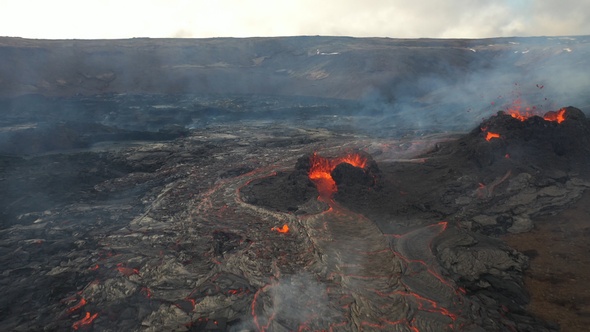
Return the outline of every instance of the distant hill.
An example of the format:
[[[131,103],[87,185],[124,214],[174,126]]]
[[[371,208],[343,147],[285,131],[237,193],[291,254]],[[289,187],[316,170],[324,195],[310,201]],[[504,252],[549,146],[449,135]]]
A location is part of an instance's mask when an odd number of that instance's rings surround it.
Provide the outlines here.
[[[490,99],[514,92],[513,83],[519,85],[517,92],[538,103],[550,99],[557,103],[588,104],[587,89],[590,85],[590,36],[475,39],[408,39],[302,36],[267,38],[159,39],[140,38],[123,40],[37,40],[0,37],[0,97],[10,97],[28,94],[51,96],[92,95],[108,93],[208,94],[237,94],[294,95],[375,101],[388,103],[406,101],[428,104],[439,103],[449,105],[479,102],[489,105]]]

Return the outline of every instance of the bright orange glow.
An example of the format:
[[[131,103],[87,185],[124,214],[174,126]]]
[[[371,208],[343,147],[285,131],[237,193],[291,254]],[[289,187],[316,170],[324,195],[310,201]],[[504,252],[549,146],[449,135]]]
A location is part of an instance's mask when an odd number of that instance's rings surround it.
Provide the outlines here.
[[[89,325],[97,318],[98,314],[98,313],[91,315],[90,312],[86,312],[86,313],[85,317],[80,320],[76,321],[72,326],[73,329],[76,330],[80,329],[81,327]]]
[[[321,195],[330,195],[337,191],[336,185],[330,173],[336,168],[336,166],[342,163],[347,163],[355,167],[364,168],[366,165],[367,159],[358,154],[352,153],[345,156],[332,159],[328,159],[320,156],[314,153],[310,159],[311,165],[309,172],[309,178],[315,182],[317,188]]]
[[[528,119],[538,114],[533,113],[535,107],[532,108],[528,107],[524,108],[524,111],[521,111],[522,107],[522,101],[518,98],[513,104],[511,108],[507,110],[507,113],[514,118],[524,122]],[[543,117],[544,120],[549,121],[560,123],[565,120],[565,109],[561,109],[556,112],[552,111],[546,113]]]
[[[507,113],[514,118],[520,120],[520,121],[524,121],[534,115],[529,110],[529,108],[527,108],[526,112],[521,112],[522,105],[522,101],[519,97],[518,99],[514,100],[510,109],[508,109]]]
[[[79,303],[74,306],[73,307],[68,309],[69,314],[70,313],[73,313],[81,308],[87,304],[87,301],[83,298],[82,298]]]
[[[280,227],[274,227],[270,230],[275,231],[276,231],[280,233],[287,233],[289,232],[289,228],[287,224],[284,224],[283,226],[279,228]]]
[[[524,121],[533,116],[535,115],[529,112],[525,112],[521,113],[520,111],[511,109],[511,110],[508,111],[508,114],[517,119],[521,121]]]
[[[559,123],[562,123],[565,119],[565,114],[566,110],[562,108],[556,112],[551,111],[546,113],[543,118],[547,121],[551,121]]]
[[[492,132],[487,132],[486,138],[484,138],[488,141],[489,141],[494,138],[500,138],[500,134]]]
[[[566,109],[561,109],[556,112],[552,111],[546,113],[543,117],[544,120],[553,122],[562,123],[565,119],[565,115]],[[517,110],[512,109],[508,110],[508,114],[517,119],[521,121],[524,121],[533,116],[536,115],[530,112],[521,112]]]

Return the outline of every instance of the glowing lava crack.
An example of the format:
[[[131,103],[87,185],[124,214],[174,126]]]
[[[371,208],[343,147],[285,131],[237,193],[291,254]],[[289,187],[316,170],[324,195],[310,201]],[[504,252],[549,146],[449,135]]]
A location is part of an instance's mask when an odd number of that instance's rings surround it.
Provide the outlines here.
[[[342,162],[361,168],[367,167],[367,159],[361,155],[349,154],[344,157],[329,159],[313,154],[310,158],[309,178],[314,181],[320,193],[318,199],[329,205],[329,209],[322,213],[300,216],[298,220],[305,230],[319,258],[319,277],[334,284],[330,292],[339,294],[342,301],[343,316],[324,323],[331,330],[441,331],[457,329],[468,322],[461,317],[461,311],[465,309],[462,291],[441,275],[430,246],[431,240],[445,230],[446,222],[440,222],[406,234],[387,238],[372,221],[343,207],[330,198],[338,190],[330,173]],[[252,308],[258,330],[272,330],[272,322],[279,319],[275,312],[263,313],[263,307],[256,302]],[[297,329],[307,330],[305,323]]]

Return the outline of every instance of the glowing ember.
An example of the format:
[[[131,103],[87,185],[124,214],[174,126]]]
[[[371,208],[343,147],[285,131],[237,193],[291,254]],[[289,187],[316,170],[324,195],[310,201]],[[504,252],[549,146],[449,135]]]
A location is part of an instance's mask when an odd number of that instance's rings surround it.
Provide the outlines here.
[[[287,233],[289,232],[289,228],[287,224],[284,224],[283,226],[279,228],[280,227],[274,227],[270,230],[275,231],[276,231],[280,233]]]
[[[321,195],[330,195],[337,191],[336,185],[330,173],[341,163],[347,163],[355,167],[364,168],[367,162],[366,158],[358,154],[352,153],[345,156],[332,159],[328,159],[320,156],[314,153],[310,160],[311,164],[309,172],[309,178],[314,181]]]
[[[90,325],[97,317],[98,315],[98,313],[91,315],[90,312],[86,312],[86,313],[85,317],[78,321],[74,322],[74,323],[72,326],[73,329],[76,330],[80,329],[81,327]]]
[[[487,132],[485,140],[489,141],[494,138],[500,138],[500,134],[492,132]]]

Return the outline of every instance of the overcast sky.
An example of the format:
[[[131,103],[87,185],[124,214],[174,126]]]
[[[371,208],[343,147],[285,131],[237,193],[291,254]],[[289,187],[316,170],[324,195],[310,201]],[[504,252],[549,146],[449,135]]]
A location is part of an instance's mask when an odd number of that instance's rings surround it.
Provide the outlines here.
[[[134,37],[243,37],[266,36],[319,35],[370,37],[415,38],[422,37],[445,38],[479,38],[503,36],[583,35],[590,34],[590,0],[363,0],[120,0],[0,0],[0,36],[15,36],[28,38],[69,39],[129,38]]]

